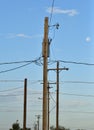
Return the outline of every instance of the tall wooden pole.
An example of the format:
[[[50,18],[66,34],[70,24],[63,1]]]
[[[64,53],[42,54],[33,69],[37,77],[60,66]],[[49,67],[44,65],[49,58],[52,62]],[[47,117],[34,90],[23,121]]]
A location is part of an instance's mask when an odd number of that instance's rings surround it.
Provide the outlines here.
[[[50,112],[49,114],[49,99],[50,101],[49,95],[49,91],[50,87],[48,82],[48,130],[49,130],[49,118],[50,120],[49,116]]]
[[[47,130],[47,83],[48,85],[47,80],[47,65],[48,59],[47,61],[48,57],[48,17],[45,17],[44,32],[43,48],[43,130]]]
[[[24,82],[24,104],[23,117],[23,130],[26,130],[26,114],[27,102],[27,79],[25,79]]]
[[[49,72],[51,70],[56,71],[56,130],[60,129],[59,128],[59,71],[64,70],[68,70],[70,69],[63,67],[65,68],[59,68],[59,61],[57,61],[57,67],[56,68],[48,69]]]
[[[57,73],[57,84],[56,97],[56,130],[58,130],[59,124],[59,62],[57,62],[57,71],[56,69]]]

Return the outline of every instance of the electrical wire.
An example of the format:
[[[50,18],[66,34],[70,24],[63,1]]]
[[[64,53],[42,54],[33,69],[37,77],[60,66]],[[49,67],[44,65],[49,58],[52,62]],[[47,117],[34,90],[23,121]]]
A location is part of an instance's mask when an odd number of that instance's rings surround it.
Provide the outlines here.
[[[12,64],[16,64],[29,63],[33,62],[37,64],[40,63],[43,65],[42,60],[43,60],[42,57],[40,57],[34,60],[21,61],[7,62],[0,63],[0,65],[5,65]],[[94,66],[94,63],[90,63],[80,62],[72,61],[58,60],[51,60],[50,58],[49,63],[51,62],[51,64],[54,63],[58,62],[56,61],[63,63],[61,62],[65,63],[74,64],[85,65],[90,66],[88,65],[93,66]]]
[[[0,65],[1,65],[14,64],[24,63],[33,62],[30,60],[28,61],[20,61],[10,62],[6,62],[0,63]]]
[[[49,112],[49,113],[53,111],[56,107],[56,104]]]
[[[54,5],[55,0],[53,0],[52,3],[50,16],[49,24],[50,26],[52,18]]]
[[[0,72],[0,73],[4,73],[16,70],[24,67],[32,63],[28,63],[23,65],[22,65],[14,68],[1,71]]]
[[[64,110],[60,110],[61,113],[61,111],[64,112],[74,113],[78,113],[89,114],[94,114],[94,112],[90,111],[70,111]]]
[[[24,82],[24,80],[0,80],[0,82]]]
[[[25,95],[23,94],[7,94],[5,95],[0,95],[0,97],[15,97],[16,95],[16,97]]]
[[[55,104],[56,102],[52,96],[50,92],[50,97],[53,101]]]
[[[57,60],[60,62],[66,63],[73,64],[85,65],[90,66],[94,66],[94,63],[87,63],[81,62],[69,61]],[[56,62],[57,62],[57,61],[56,60]]]
[[[71,84],[69,83],[76,84],[92,84],[90,85],[94,84],[94,82],[87,81],[89,82],[85,81],[62,81],[59,83],[67,83]]]
[[[3,63],[3,64],[14,64],[15,63],[29,62],[25,64],[11,69],[7,69],[7,70],[0,71],[0,73],[6,73],[7,72],[13,71],[24,67],[30,64],[33,63],[33,62],[36,63],[40,58],[37,59],[32,61],[10,62],[10,63]],[[2,63],[1,64],[2,64]]]
[[[17,88],[8,89],[0,91],[1,92],[12,91],[17,90],[23,87],[15,87]]]
[[[88,95],[76,94],[68,93],[64,93],[60,92],[60,94],[65,95],[76,96],[89,97],[94,97],[94,95]]]

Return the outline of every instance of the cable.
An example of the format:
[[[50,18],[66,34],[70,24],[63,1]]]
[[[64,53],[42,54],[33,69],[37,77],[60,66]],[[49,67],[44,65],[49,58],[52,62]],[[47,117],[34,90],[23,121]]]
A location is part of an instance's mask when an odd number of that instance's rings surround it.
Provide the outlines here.
[[[63,83],[67,83],[80,84],[94,84],[94,82],[87,81],[89,82],[85,81],[60,81]]]
[[[81,113],[85,114],[83,113],[87,114],[85,113],[90,114],[94,114],[94,112],[90,112],[89,110],[89,112],[87,111],[83,112],[85,111],[71,111],[63,110],[59,110],[63,112],[64,112],[77,113]]]
[[[0,82],[24,82],[24,80],[0,80]]]
[[[53,0],[52,3],[50,16],[49,24],[50,26],[52,18],[54,5],[55,0]]]
[[[5,73],[11,71],[16,70],[20,68],[22,68],[32,63],[28,63],[24,65],[23,65],[10,69],[2,71],[0,71],[0,73]]]
[[[56,105],[49,111],[49,113],[53,110],[55,109]]]
[[[56,103],[56,102],[50,93],[50,96],[54,103]]]
[[[24,63],[31,62],[31,60],[27,61],[21,61],[9,62],[0,63],[0,65],[4,65],[11,64],[15,64]]]
[[[90,63],[79,62],[71,61],[67,61],[59,60],[59,62],[68,63],[73,64],[77,64],[90,66],[94,66],[94,64]],[[57,62],[57,61],[56,60],[56,62]]]
[[[0,71],[0,73],[5,73],[6,72],[12,71],[26,66],[32,63],[32,62],[37,62],[37,60],[39,60],[39,58],[35,60],[32,61],[27,61],[27,62],[29,62],[29,63],[11,69],[5,70],[4,71]],[[10,64],[13,64],[13,63],[22,63],[22,62],[11,62]],[[26,61],[23,61],[23,62],[26,62]],[[7,64],[9,64],[8,62]],[[4,64],[4,63],[3,63]],[[6,63],[5,63],[6,64]]]
[[[4,95],[0,95],[0,97],[12,97],[10,96],[14,97],[17,96],[15,97],[19,96],[23,96],[23,94],[18,94],[20,95],[14,94],[16,95],[12,94],[10,95],[8,94]]]
[[[37,64],[41,63],[43,65],[42,61],[42,57],[40,57],[35,60],[19,61],[9,62],[6,62],[0,63],[0,65],[15,64],[20,64],[25,63],[29,63],[33,62]],[[71,61],[57,60],[50,60],[49,63],[51,62],[51,64],[54,63],[58,62],[57,61],[65,63],[74,64],[78,64],[85,65],[89,66],[87,65],[94,66],[94,63],[89,63],[81,62]]]
[[[16,87],[16,88],[3,90],[1,91],[0,92],[12,91],[15,90],[22,88],[23,87]]]
[[[94,97],[94,95],[87,95],[77,94],[65,93],[60,92],[60,94],[64,95],[77,96],[90,97]]]

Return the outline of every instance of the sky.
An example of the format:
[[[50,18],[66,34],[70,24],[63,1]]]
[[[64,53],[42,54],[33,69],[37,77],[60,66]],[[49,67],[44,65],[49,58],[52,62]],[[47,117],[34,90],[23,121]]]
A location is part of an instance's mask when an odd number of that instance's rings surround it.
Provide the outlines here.
[[[23,127],[23,97],[24,79],[27,78],[28,82],[27,112],[27,127],[33,128],[37,121],[36,115],[41,115],[40,122],[40,128],[41,130],[42,118],[42,97],[43,85],[42,87],[43,79],[43,68],[42,47],[44,32],[44,21],[45,17],[49,17],[49,32],[48,37],[53,40],[50,45],[50,57],[48,58],[49,62],[48,68],[56,68],[56,61],[60,61],[59,66],[69,68],[69,71],[60,71],[60,79],[59,77],[60,85],[60,91],[59,98],[60,96],[59,109],[59,123],[60,125],[73,130],[80,128],[88,130],[94,130],[94,86],[94,51],[94,13],[94,7],[93,9],[94,1],[92,0],[54,0],[54,5],[52,0],[14,0],[1,0],[0,3],[0,129],[7,130],[12,127],[12,124],[19,120],[20,126]],[[50,91],[50,126],[55,125],[56,97],[56,85],[52,84]],[[48,80],[51,82],[56,82],[56,72],[53,71],[48,73]],[[59,24],[59,28],[57,30],[56,25]]]

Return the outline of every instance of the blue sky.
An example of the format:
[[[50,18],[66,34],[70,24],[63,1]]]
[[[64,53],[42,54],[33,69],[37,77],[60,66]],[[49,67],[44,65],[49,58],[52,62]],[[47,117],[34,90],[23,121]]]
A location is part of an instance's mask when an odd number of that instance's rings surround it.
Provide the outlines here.
[[[52,20],[49,23],[51,27],[49,29],[49,38],[52,38],[52,42],[50,48],[50,60],[57,60],[77,62],[94,64],[94,28],[94,7],[93,9],[94,1],[92,0],[81,0],[77,1],[73,0],[55,0],[53,9],[52,18],[51,13],[52,0],[16,0],[17,1],[9,0],[0,1],[0,63],[13,62],[20,61],[33,61],[40,57],[42,53],[42,45],[44,29],[44,18],[47,17]],[[5,130],[9,129],[14,122],[18,119],[22,127],[23,119],[22,120],[23,112],[23,82],[17,82],[20,80],[28,79],[28,104],[27,127],[33,127],[36,120],[35,114],[42,114],[42,101],[37,98],[42,97],[42,65],[38,66],[38,64],[32,63],[29,65],[22,68],[4,73],[5,72],[1,73],[3,71],[24,65],[25,64],[4,64],[2,65],[0,64],[0,129]],[[94,66],[87,65],[80,65],[60,62],[60,67],[68,67],[69,71],[60,72],[60,125],[70,128],[74,129],[79,128],[85,128],[90,130],[94,129],[93,121],[94,119],[94,112],[93,110],[94,106],[93,99],[94,91],[93,84],[77,83],[68,83],[63,81],[75,81],[94,82]],[[55,126],[55,108],[50,112],[51,118],[50,124]],[[56,72],[49,72],[48,79],[54,82],[56,77]],[[55,85],[53,85],[53,89],[51,89],[51,95],[55,100]],[[51,26],[58,23],[60,25],[58,31],[55,27]],[[56,105],[51,98],[51,109]],[[56,62],[48,66],[51,68],[56,67]],[[41,127],[41,119],[40,121],[40,129]],[[10,82],[5,82],[6,79]],[[18,81],[13,82],[14,79]],[[82,95],[88,95],[86,96],[80,96]]]

